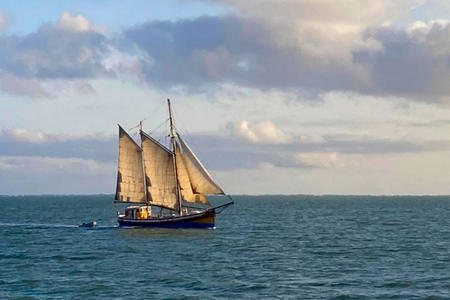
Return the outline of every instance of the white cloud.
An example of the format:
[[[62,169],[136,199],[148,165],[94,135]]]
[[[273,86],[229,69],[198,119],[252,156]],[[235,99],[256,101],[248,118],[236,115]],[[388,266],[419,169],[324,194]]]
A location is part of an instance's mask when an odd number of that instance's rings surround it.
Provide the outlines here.
[[[298,136],[298,142],[303,143],[321,143],[325,142],[325,138],[322,135],[318,134],[300,134],[302,135]]]
[[[135,126],[139,120],[148,118],[144,125],[149,130],[157,126],[167,118],[166,100],[168,93],[173,101],[177,128],[185,132],[221,132],[230,122],[238,135],[242,120],[248,120],[248,131],[260,138],[257,124],[262,120],[272,122],[275,141],[321,142],[328,136],[347,136],[351,138],[380,139],[398,141],[419,142],[425,140],[447,140],[450,133],[450,124],[444,120],[450,120],[450,108],[442,105],[412,102],[405,98],[364,96],[356,93],[331,92],[312,98],[289,91],[274,90],[266,91],[229,85],[220,86],[213,90],[193,94],[182,90],[171,90],[144,89],[140,86],[118,80],[97,80],[90,82],[97,93],[80,97],[78,93],[68,90],[60,100],[44,99],[27,103],[27,108],[22,107],[25,102],[6,97],[1,101],[9,107],[10,115],[21,115],[22,119],[18,120],[4,115],[0,120],[0,127],[7,128],[11,126],[30,129],[39,123],[39,129],[49,133],[85,135],[94,132],[104,132],[109,135],[117,133],[115,125],[119,122],[129,127]],[[250,115],[254,120],[249,120]]]
[[[9,20],[10,18],[8,13],[4,11],[0,10],[0,32],[6,28],[9,24]]]
[[[450,22],[450,20],[440,19],[433,19],[435,20],[430,20],[426,22],[420,20],[412,23],[407,26],[406,31],[409,35],[422,34],[429,34],[430,30],[435,26],[446,27]]]
[[[244,132],[251,133],[253,139],[278,141],[265,146],[259,142],[247,143],[244,149],[238,149],[234,155],[238,156],[240,150],[245,151],[249,161],[273,163],[272,169],[252,169],[255,165],[244,165],[250,169],[216,171],[221,183],[233,193],[427,193],[444,193],[448,185],[445,178],[448,152],[443,148],[436,149],[439,153],[418,150],[414,153],[400,153],[402,149],[386,154],[372,154],[387,152],[388,143],[406,141],[415,144],[430,141],[442,142],[450,138],[450,108],[446,106],[413,102],[404,98],[363,96],[355,93],[334,92],[311,98],[289,91],[271,90],[265,91],[228,85],[220,87],[216,90],[195,94],[179,90],[162,91],[153,89],[143,89],[139,86],[117,80],[106,81],[102,80],[91,83],[99,93],[82,97],[70,92],[62,101],[43,99],[25,103],[13,98],[1,100],[9,109],[9,115],[0,119],[0,126],[15,124],[21,128],[28,128],[29,135],[42,131],[46,139],[51,139],[50,135],[63,136],[68,133],[81,135],[101,131],[116,136],[116,122],[124,123],[125,127],[132,127],[141,119],[149,117],[144,128],[152,129],[168,118],[165,98],[168,93],[173,97],[177,129],[187,128],[189,134],[207,133],[220,136],[229,121],[238,134],[239,125],[244,125]],[[288,146],[290,153],[306,153],[297,162],[316,166],[314,168],[281,168],[296,160],[283,152]],[[361,154],[366,148],[360,150],[361,142],[378,140],[387,141],[369,154]],[[114,189],[115,161],[108,182],[104,184],[104,193]],[[267,154],[263,151],[271,151],[287,159],[276,162],[258,154]],[[330,144],[330,140],[346,142],[343,148],[354,152],[349,154]],[[233,144],[222,145],[218,142],[213,148],[221,151],[236,150]],[[430,177],[413,175],[421,169]],[[393,187],[390,183],[400,180],[401,184]],[[40,130],[31,130],[37,123]],[[115,154],[111,154],[108,159],[115,160]],[[0,187],[0,194],[8,191]],[[221,154],[212,154],[214,160]],[[20,121],[12,117],[21,115]],[[81,187],[79,191],[91,191]],[[431,178],[437,178],[434,184]],[[190,143],[189,135],[185,138]]]
[[[84,32],[92,30],[92,24],[87,18],[80,14],[78,15],[73,15],[69,12],[63,12],[63,13],[59,21],[59,26],[64,29],[73,31],[78,32]]]
[[[118,50],[113,47],[109,47],[109,55],[104,58],[102,62],[103,65],[107,71],[111,71],[118,75],[122,78],[126,77],[127,75],[138,79],[141,75],[141,70],[142,66],[141,62],[141,58],[134,55],[128,54],[126,52],[122,52]]]
[[[6,131],[6,134],[8,134],[18,140],[23,141],[29,142],[36,143],[44,142],[48,140],[48,135],[44,134],[43,132],[37,131],[29,131],[25,129],[21,128],[16,128],[9,131]],[[3,131],[3,134],[5,134],[5,131]]]
[[[314,152],[316,153],[299,153],[295,155],[295,160],[300,163],[313,167],[322,167],[329,168],[336,167],[341,168],[347,165],[345,161],[341,158],[340,154],[336,152],[328,153]]]
[[[350,50],[361,43],[361,35],[367,27],[386,25],[409,13],[409,10],[426,2],[426,0],[399,0],[395,1],[385,0],[370,1],[366,0],[345,0],[341,1],[325,0],[262,0],[255,2],[232,0],[216,0],[237,9],[238,13],[247,16],[261,20],[267,24],[271,24],[272,29],[277,31],[280,44],[295,44],[314,57],[331,59],[340,57],[345,59],[349,64],[351,59]]]
[[[401,194],[437,194],[450,195],[450,155],[446,152],[429,152],[425,153],[395,154],[393,155],[365,154],[339,155],[347,164],[341,167],[336,167],[305,169],[285,168],[263,164],[260,169],[247,170],[243,169],[228,171],[216,171],[215,174],[220,180],[227,191],[236,194],[371,194],[378,195]]]
[[[243,137],[252,142],[259,143],[286,143],[290,141],[289,135],[287,135],[273,124],[271,121],[251,122],[246,120],[242,120],[237,127],[237,131],[239,135]]]

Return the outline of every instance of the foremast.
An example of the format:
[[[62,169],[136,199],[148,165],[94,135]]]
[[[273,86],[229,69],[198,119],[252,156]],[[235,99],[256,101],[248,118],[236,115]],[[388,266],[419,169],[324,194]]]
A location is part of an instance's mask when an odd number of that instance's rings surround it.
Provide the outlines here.
[[[171,106],[170,99],[167,99],[168,105],[169,116],[170,128],[170,132],[171,144],[173,155],[174,174],[176,199],[177,199],[178,203],[179,214],[180,216],[183,214],[182,209],[182,201],[180,187],[178,177],[178,172],[176,155],[177,149],[176,141],[174,131],[173,119]]]

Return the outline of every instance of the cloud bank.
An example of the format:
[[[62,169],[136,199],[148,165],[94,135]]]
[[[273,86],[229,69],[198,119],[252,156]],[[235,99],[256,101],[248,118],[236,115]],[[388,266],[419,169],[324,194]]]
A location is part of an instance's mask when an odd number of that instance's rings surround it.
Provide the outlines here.
[[[428,102],[446,102],[450,91],[449,43],[450,37],[450,22],[444,20],[416,21],[407,26],[392,26],[391,22],[424,1],[390,1],[364,2],[349,0],[339,5],[332,1],[266,1],[259,2],[260,9],[254,10],[241,2],[223,1],[239,10],[238,14],[219,16],[207,16],[175,21],[151,21],[136,25],[119,33],[106,34],[96,30],[92,22],[82,15],[75,15],[65,12],[57,23],[44,23],[37,31],[24,35],[0,35],[0,75],[12,84],[1,84],[7,92],[44,97],[51,94],[41,85],[42,81],[108,78],[137,79],[157,88],[187,87],[191,91],[224,84],[229,84],[266,90],[272,89],[289,90],[315,95],[331,91],[350,91],[367,95],[390,95]]]
[[[395,192],[448,191],[446,164],[449,148],[450,36],[449,7],[445,1],[405,0],[394,1],[264,0],[253,2],[225,0],[208,2],[220,3],[230,8],[225,15],[205,16],[171,20],[149,20],[113,32],[101,27],[81,13],[63,12],[58,21],[44,23],[32,33],[10,33],[8,13],[0,13],[0,87],[8,112],[0,117],[0,168],[9,174],[0,178],[0,192],[5,193],[20,193],[17,181],[28,183],[30,192],[113,191],[118,141],[109,129],[117,122],[134,122],[149,115],[156,120],[156,98],[174,97],[180,99],[175,108],[187,116],[188,128],[196,128],[187,138],[203,162],[236,192],[311,192],[315,193],[352,192],[374,193]],[[418,9],[422,14],[440,8],[440,17],[418,18]],[[109,135],[103,136],[89,134],[99,126]],[[77,136],[68,136],[63,132],[77,132]],[[58,182],[56,187],[47,182]]]

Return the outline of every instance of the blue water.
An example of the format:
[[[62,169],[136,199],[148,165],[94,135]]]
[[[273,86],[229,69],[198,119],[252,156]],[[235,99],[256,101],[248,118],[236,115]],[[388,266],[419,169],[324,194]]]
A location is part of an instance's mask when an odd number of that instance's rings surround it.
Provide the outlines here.
[[[0,299],[300,299],[450,299],[450,197],[268,196],[259,197],[235,196],[235,206],[218,216],[216,230],[154,229],[120,229],[116,227],[115,216],[117,206],[112,205],[112,196],[25,196],[21,197],[0,197]],[[78,228],[79,223],[99,219],[99,227],[94,229]]]

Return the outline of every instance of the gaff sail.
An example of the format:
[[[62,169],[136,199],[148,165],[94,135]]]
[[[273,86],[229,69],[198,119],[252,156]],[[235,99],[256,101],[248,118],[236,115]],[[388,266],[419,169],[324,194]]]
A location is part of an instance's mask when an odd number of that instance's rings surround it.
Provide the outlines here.
[[[118,170],[116,192],[115,200],[121,202],[132,202],[143,203],[147,202],[146,198],[144,178],[144,174],[142,156],[142,150],[123,128],[119,124],[119,149]]]
[[[156,205],[173,209],[176,209],[178,201],[176,195],[176,190],[175,175],[173,161],[173,153],[165,147],[148,135],[141,131],[141,138],[144,160],[144,164],[147,192],[147,197],[149,204]]]

